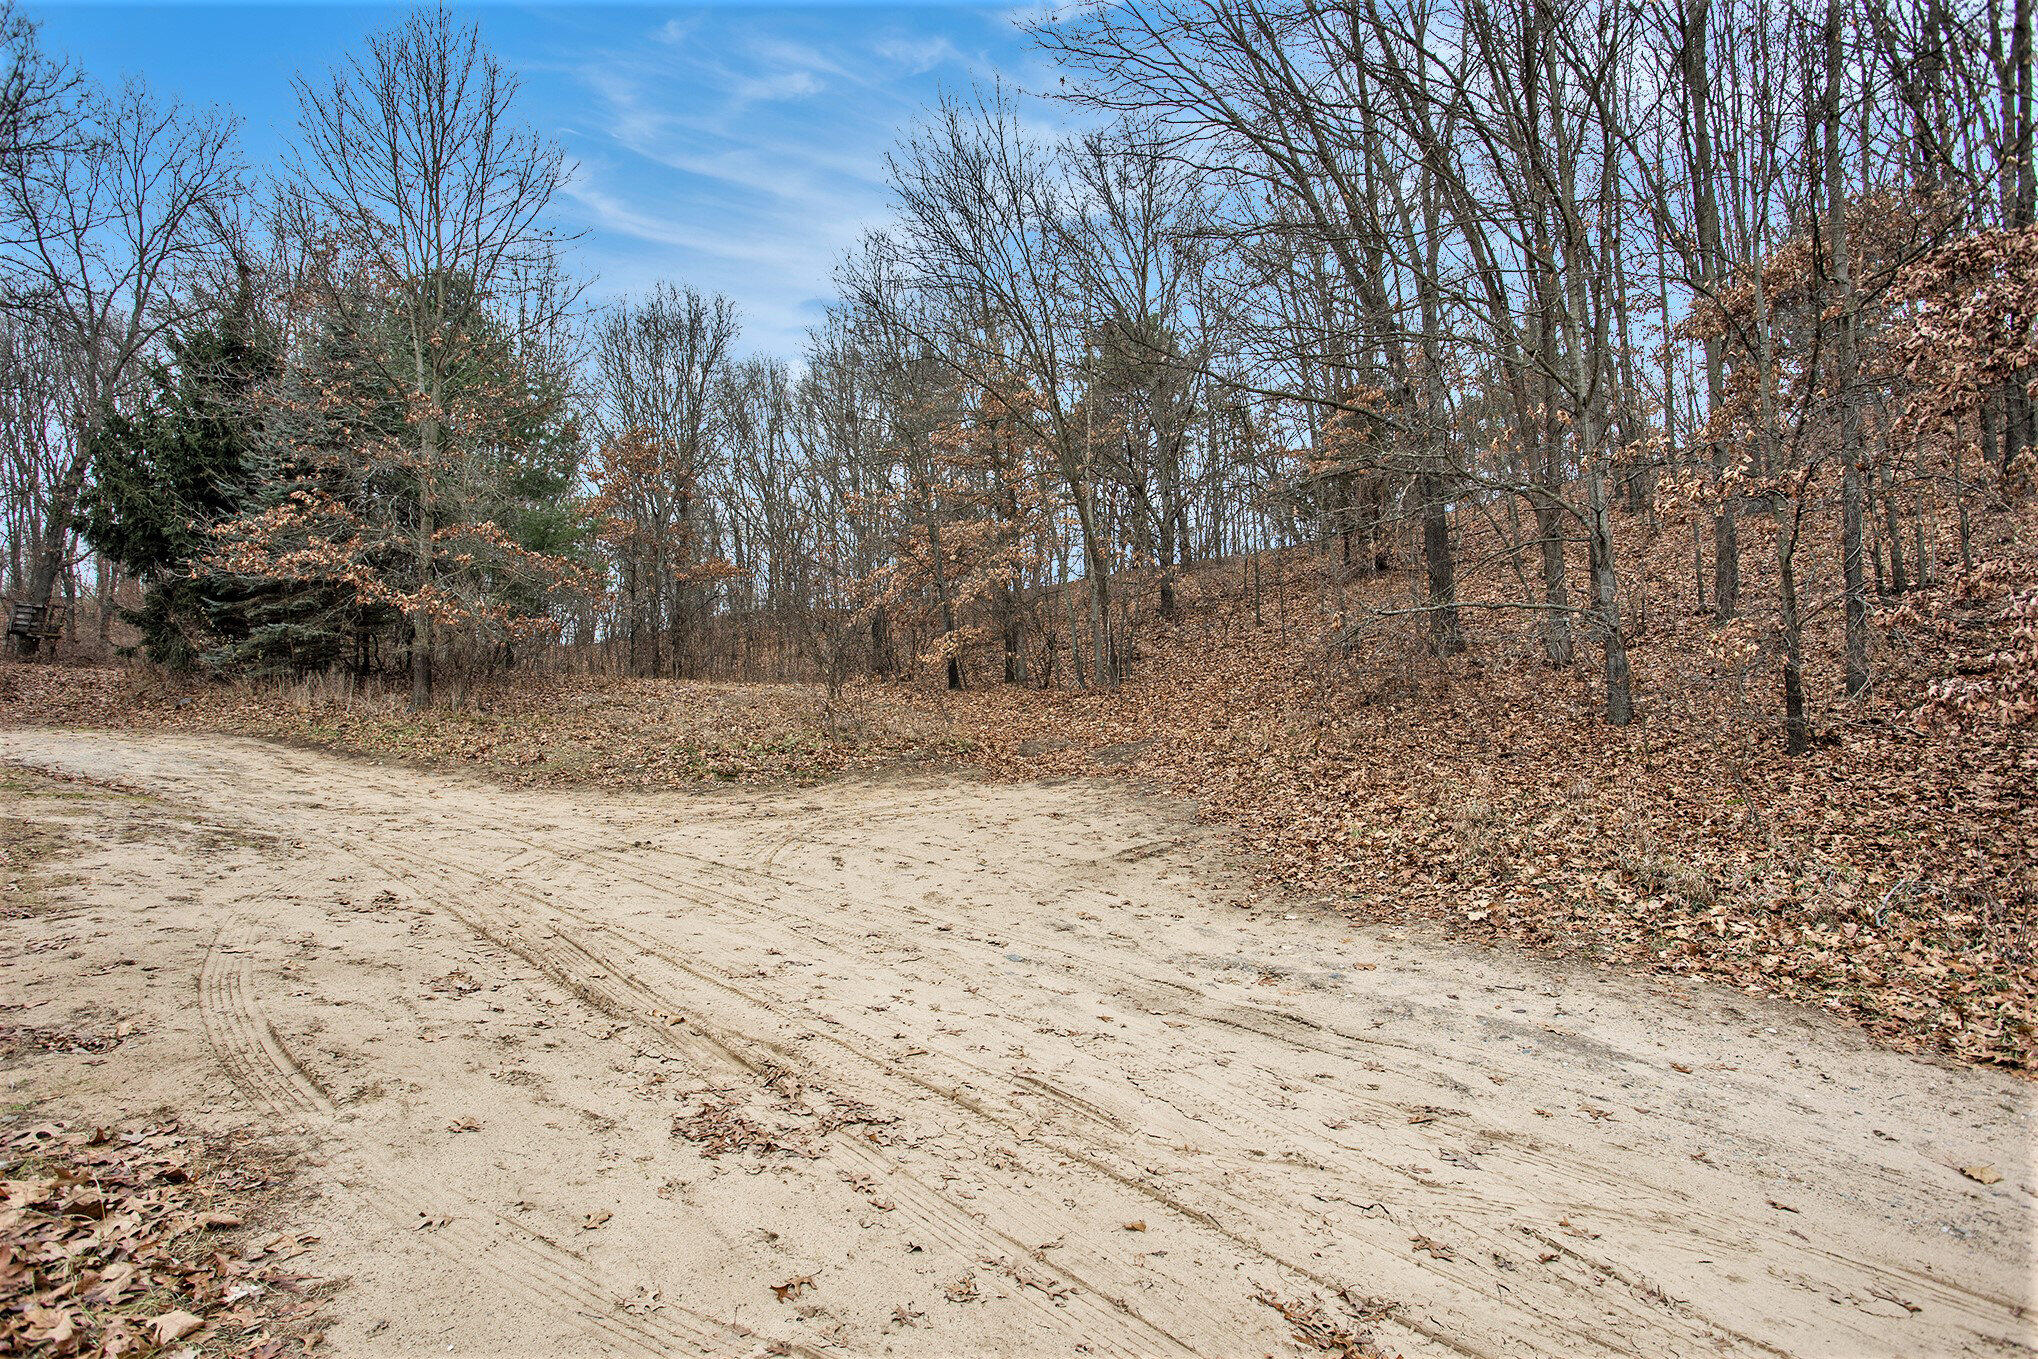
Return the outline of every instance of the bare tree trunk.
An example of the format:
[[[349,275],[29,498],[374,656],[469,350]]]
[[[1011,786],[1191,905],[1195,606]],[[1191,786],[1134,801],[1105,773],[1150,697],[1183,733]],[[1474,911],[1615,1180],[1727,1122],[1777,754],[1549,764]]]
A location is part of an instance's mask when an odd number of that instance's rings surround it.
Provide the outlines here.
[[[1910,588],[1910,579],[1904,559],[1901,513],[1889,460],[1886,456],[1877,463],[1878,493],[1883,512],[1884,528],[1889,550],[1889,588],[1892,593],[1903,594]]]
[[[429,618],[422,614],[413,619],[410,656],[410,703],[413,709],[422,709],[429,706],[432,683],[431,649],[432,645],[432,630]]]
[[[1162,510],[1158,517],[1156,563],[1160,577],[1158,586],[1159,612],[1162,619],[1172,623],[1177,617],[1177,602],[1175,580],[1175,511],[1166,504],[1168,498],[1164,489]]]
[[[1008,684],[1024,684],[1026,673],[1023,651],[1023,636],[1017,583],[1008,581],[999,588],[998,609],[1002,620],[1003,670],[1004,682]]]
[[[1574,660],[1564,549],[1562,515],[1555,507],[1539,503],[1535,506],[1535,519],[1540,540],[1546,617],[1542,628],[1546,658],[1551,667],[1568,668]]]
[[[1466,649],[1455,597],[1455,577],[1447,506],[1442,478],[1428,464],[1418,478],[1418,493],[1421,503],[1421,525],[1432,651],[1439,655],[1456,654]]]
[[[79,499],[83,491],[86,458],[80,453],[73,457],[50,496],[38,540],[32,545],[27,566],[26,602],[46,606],[52,602],[68,561]],[[33,654],[35,641],[29,638],[23,645],[23,654]]]
[[[1962,468],[1960,432],[1956,429],[1951,445],[1951,470],[1958,515],[1959,544],[1963,572],[1972,572],[1974,568],[1969,501]],[[1986,418],[1988,406],[1984,400],[1981,424],[1984,460],[1989,443],[1990,426]]]
[[[1811,746],[1811,730],[1806,709],[1803,676],[1802,628],[1795,567],[1795,555],[1798,526],[1794,512],[1786,523],[1785,497],[1777,497],[1774,503],[1778,534],[1779,604],[1779,626],[1784,652],[1782,677],[1785,706],[1786,752],[1792,755],[1802,754]]]
[[[1696,201],[1699,287],[1710,304],[1712,293],[1723,285],[1725,253],[1718,205],[1717,170],[1712,133],[1712,108],[1708,46],[1711,0],[1689,0],[1684,16],[1683,76],[1690,99],[1690,162]],[[1729,622],[1739,613],[1739,555],[1734,496],[1724,488],[1731,461],[1730,449],[1715,428],[1707,434],[1716,483],[1723,489],[1713,522],[1715,620]],[[1704,344],[1709,426],[1726,405],[1723,339],[1709,332]]]
[[[1540,385],[1543,389],[1543,410],[1537,423],[1537,438],[1532,475],[1543,494],[1535,501],[1534,512],[1541,552],[1545,614],[1543,629],[1545,654],[1550,666],[1567,669],[1574,659],[1562,510],[1556,501],[1559,494],[1557,450],[1561,436],[1556,426],[1556,409],[1548,373],[1554,371],[1554,357],[1550,349],[1550,328],[1546,317],[1541,323],[1540,347],[1545,373]]]
[[[1597,625],[1601,633],[1607,722],[1622,727],[1634,720],[1630,672],[1612,557],[1612,539],[1603,466],[1603,456],[1591,443],[1598,437],[1591,427],[1594,422],[1589,415],[1583,420],[1587,449],[1583,459],[1586,469],[1589,567],[1593,590]]]
[[[1085,687],[1086,681],[1079,642],[1080,626],[1073,590],[1067,549],[1065,544],[1062,553],[1062,582],[1059,591],[1063,599],[1070,636],[1070,672],[1077,688]]]
[[[1866,692],[1869,682],[1867,651],[1868,612],[1862,561],[1863,492],[1860,471],[1864,456],[1855,393],[1855,308],[1840,140],[1843,67],[1843,12],[1840,0],[1827,0],[1825,41],[1826,79],[1824,118],[1829,281],[1839,297],[1831,381],[1832,393],[1839,406],[1839,453],[1842,477],[1842,559],[1845,602],[1845,693],[1853,698]]]
[[[95,561],[95,592],[98,603],[97,638],[102,647],[110,645],[110,629],[115,607],[120,575],[118,567],[101,555]]]
[[[2009,60],[2001,75],[2002,125],[2012,153],[2004,168],[2004,221],[2012,228],[2034,225],[2038,212],[2034,212],[2033,119],[2032,92],[2033,30],[2032,0],[2013,0]],[[2022,383],[2010,378],[2001,388],[2001,470],[2006,480],[2018,476],[2024,454],[2034,446],[2034,413],[2030,396]]]
[[[872,606],[869,621],[872,671],[880,677],[890,678],[895,671],[889,614],[882,604]]]
[[[1094,682],[1098,688],[1110,687],[1111,682],[1107,641],[1108,571],[1087,479],[1077,475],[1068,476],[1071,496],[1076,506],[1089,587],[1090,620],[1092,636],[1092,667]]]
[[[419,597],[428,596],[432,583],[433,559],[433,530],[430,488],[439,459],[440,431],[435,417],[427,416],[420,424],[420,469],[416,526],[417,586]],[[434,633],[430,616],[421,609],[413,620],[410,662],[410,703],[413,709],[423,709],[430,704],[433,676],[433,655]],[[420,388],[429,391],[436,410],[438,394],[426,381],[421,359],[419,369]]]

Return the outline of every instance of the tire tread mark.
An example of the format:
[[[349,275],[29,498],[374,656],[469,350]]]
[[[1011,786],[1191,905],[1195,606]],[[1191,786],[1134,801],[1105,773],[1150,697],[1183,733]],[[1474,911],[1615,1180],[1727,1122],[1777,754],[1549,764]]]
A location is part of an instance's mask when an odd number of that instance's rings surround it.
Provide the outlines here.
[[[327,1157],[350,1164],[361,1183],[345,1185],[366,1207],[401,1231],[417,1225],[391,1197],[426,1203],[445,1192],[443,1183],[431,1190],[393,1166],[370,1166],[342,1132],[340,1111],[327,1091],[289,1050],[253,999],[251,948],[256,936],[253,920],[238,912],[221,923],[206,953],[200,978],[201,1021],[210,1045],[240,1093],[273,1115],[280,1115]],[[578,1262],[522,1225],[474,1202],[472,1208],[495,1228],[471,1226],[457,1219],[427,1234],[430,1245],[467,1267],[482,1261],[501,1276],[526,1285],[562,1309],[591,1323],[606,1340],[633,1352],[655,1356],[674,1355],[676,1345],[694,1354],[734,1354],[731,1345],[750,1346],[762,1339],[744,1326],[667,1305],[660,1310],[677,1311],[688,1324],[679,1325],[662,1317],[638,1320],[623,1312],[619,1301],[585,1276]],[[786,1352],[821,1359],[819,1352],[793,1342]]]

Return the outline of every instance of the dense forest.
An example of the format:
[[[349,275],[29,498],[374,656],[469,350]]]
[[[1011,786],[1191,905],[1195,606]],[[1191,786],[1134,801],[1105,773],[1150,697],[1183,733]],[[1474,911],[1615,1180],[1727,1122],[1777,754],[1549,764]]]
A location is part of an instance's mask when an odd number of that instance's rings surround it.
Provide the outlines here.
[[[1813,742],[1804,636],[1819,617],[1842,619],[1845,695],[1870,689],[1875,619],[1956,563],[1973,588],[2028,616],[2032,583],[1990,555],[2031,475],[2038,312],[2029,5],[1678,0],[1628,4],[1168,2],[1087,6],[1040,22],[1034,36],[1064,73],[1050,99],[998,85],[951,92],[891,152],[892,216],[838,263],[838,300],[798,355],[741,358],[738,308],[676,281],[597,307],[550,212],[573,167],[518,117],[516,77],[448,13],[424,9],[298,85],[299,124],[280,166],[243,164],[231,113],[90,81],[10,14],[0,170],[0,501],[9,599],[74,603],[73,631],[128,624],[152,661],[218,675],[382,677],[423,706],[444,686],[537,667],[696,677],[926,676],[942,684],[1108,689],[1180,607],[1177,585],[1200,564],[1295,549],[1324,562],[1321,643],[1348,654],[1393,636],[1450,656],[1475,614],[1526,640],[1520,664],[1593,668],[1605,721],[1623,726],[1646,704],[1628,665],[1643,555],[1687,554],[1680,606],[1710,615],[1720,645],[1764,674],[1761,712],[1796,752]],[[1940,705],[2022,721],[2038,681],[2025,626],[2019,644],[1933,690]],[[1369,575],[1407,581],[1406,590],[1345,591]]]

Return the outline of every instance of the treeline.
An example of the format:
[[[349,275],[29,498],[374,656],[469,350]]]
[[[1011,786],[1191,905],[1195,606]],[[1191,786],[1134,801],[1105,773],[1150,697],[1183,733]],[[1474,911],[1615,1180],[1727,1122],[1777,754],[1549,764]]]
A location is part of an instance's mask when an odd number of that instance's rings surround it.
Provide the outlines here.
[[[418,703],[445,677],[544,660],[676,675],[941,675],[946,682],[1110,686],[1127,671],[1141,632],[1178,614],[1177,582],[1197,562],[1307,543],[1349,577],[1406,570],[1407,592],[1364,592],[1328,624],[1326,643],[1357,649],[1398,628],[1441,655],[1464,649],[1467,614],[1517,618],[1551,667],[1595,660],[1609,722],[1633,719],[1631,587],[1644,549],[1688,533],[1692,603],[1772,666],[1789,746],[1808,746],[1807,623],[1840,614],[1847,695],[1871,687],[1871,600],[1929,584],[1947,560],[1980,571],[1975,522],[2023,492],[2037,439],[2038,293],[2029,6],[1774,0],[1357,0],[1346,4],[1107,0],[1040,25],[1065,77],[1051,134],[1002,86],[951,95],[889,157],[895,213],[840,264],[839,301],[793,361],[739,357],[735,307],[674,284],[608,308],[584,307],[548,209],[568,167],[514,118],[515,79],[441,11],[419,12],[329,76],[302,80],[296,145],[273,177],[254,183],[221,115],[89,86],[12,21],[0,158],[7,292],[0,346],[8,593],[32,601],[138,582],[143,646],[160,662],[250,673],[403,673]]]

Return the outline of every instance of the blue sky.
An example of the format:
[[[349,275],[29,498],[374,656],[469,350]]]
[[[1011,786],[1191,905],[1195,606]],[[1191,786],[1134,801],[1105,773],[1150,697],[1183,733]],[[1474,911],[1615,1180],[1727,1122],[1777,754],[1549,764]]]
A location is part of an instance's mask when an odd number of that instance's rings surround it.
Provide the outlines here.
[[[1044,88],[1054,77],[1015,22],[1024,11],[992,4],[888,7],[828,3],[799,7],[726,4],[707,7],[482,5],[457,11],[479,22],[486,42],[523,78],[522,117],[560,142],[578,169],[558,208],[559,225],[584,232],[574,260],[598,300],[636,292],[665,277],[734,297],[745,315],[744,351],[792,355],[831,294],[830,268],[861,231],[885,217],[884,154],[945,88],[999,76],[1024,88]],[[256,167],[272,164],[295,125],[294,72],[329,69],[365,33],[394,22],[401,9],[331,5],[31,5],[47,46],[109,83],[131,73],[187,101],[225,105],[241,116],[244,151]]]

